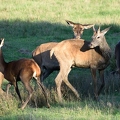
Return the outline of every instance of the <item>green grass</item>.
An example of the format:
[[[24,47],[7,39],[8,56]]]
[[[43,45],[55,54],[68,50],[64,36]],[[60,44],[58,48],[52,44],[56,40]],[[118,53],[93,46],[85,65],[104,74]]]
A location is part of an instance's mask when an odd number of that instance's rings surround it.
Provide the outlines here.
[[[65,20],[69,20],[74,22],[78,22],[82,24],[95,24],[96,27],[101,26],[101,29],[111,26],[111,28],[106,35],[107,42],[108,42],[112,50],[112,56],[114,56],[114,48],[116,44],[119,40],[120,34],[120,8],[119,10],[120,0],[107,0],[109,1],[101,0],[76,0],[72,1],[68,0],[63,1],[57,0],[20,0],[22,1],[14,0],[0,0],[0,37],[5,37],[5,44],[2,50],[3,50],[4,57],[7,62],[13,60],[25,57],[27,58],[31,58],[31,52],[39,45],[46,42],[55,41],[59,42],[65,39],[73,38],[72,27],[68,26]],[[81,96],[83,101],[78,102],[69,89],[65,87],[63,91],[64,97],[66,101],[61,105],[57,103],[55,99],[56,95],[54,90],[49,92],[53,95],[49,94],[50,98],[51,107],[50,109],[44,108],[34,107],[30,106],[35,102],[30,102],[27,106],[23,111],[18,108],[19,101],[17,95],[13,92],[14,90],[12,88],[10,92],[15,96],[8,99],[4,96],[0,96],[0,120],[14,120],[18,119],[23,120],[37,120],[41,119],[46,120],[55,120],[53,119],[62,120],[67,120],[71,119],[75,120],[79,119],[86,120],[106,120],[104,119],[111,120],[115,119],[116,120],[120,119],[120,115],[119,108],[120,108],[119,79],[110,75],[110,70],[115,69],[115,62],[112,57],[110,66],[107,68],[105,73],[106,85],[105,87],[108,91],[108,93],[104,92],[105,88],[100,97],[100,102],[97,103],[91,100],[91,93],[93,93],[92,80],[90,73],[90,70],[82,69],[73,69],[70,74],[69,77],[70,82],[75,86]],[[54,79],[58,72],[54,72],[44,81],[46,87],[50,88],[54,87]],[[86,40],[90,40],[93,33],[92,28],[83,32],[82,38]],[[7,83],[5,80],[1,88],[5,88]],[[23,88],[20,86],[23,97],[25,97]],[[21,86],[21,84],[18,85]]]
[[[13,111],[8,114],[8,112],[4,117],[3,116],[1,120],[6,120],[10,119],[14,120],[18,119],[23,120],[55,120],[53,119],[60,120],[71,120],[69,119],[76,120],[105,120],[103,119],[110,120],[114,120],[112,119],[118,120],[120,116],[119,110],[113,105],[114,106],[109,106],[111,105],[110,101],[109,103],[105,103],[102,101],[98,103],[92,102],[94,101],[88,100],[90,101],[78,102],[66,102],[62,104],[64,105],[55,104],[49,109],[42,107],[44,108],[30,108],[28,107],[23,111],[19,109],[16,110],[18,111]]]

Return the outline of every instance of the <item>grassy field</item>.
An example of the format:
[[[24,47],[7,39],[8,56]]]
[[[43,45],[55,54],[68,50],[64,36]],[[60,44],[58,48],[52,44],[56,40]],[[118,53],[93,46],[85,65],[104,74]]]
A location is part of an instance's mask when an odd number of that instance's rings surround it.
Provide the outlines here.
[[[114,48],[120,37],[120,8],[119,10],[120,0],[107,0],[109,1],[101,0],[76,0],[72,1],[68,0],[63,1],[57,0],[20,0],[22,1],[14,0],[0,0],[0,37],[5,37],[5,44],[2,50],[5,58],[6,62],[24,57],[31,58],[31,53],[36,47],[42,43],[53,41],[57,41],[59,42],[65,39],[73,38],[72,27],[68,26],[65,20],[69,20],[75,22],[83,24],[95,24],[96,27],[101,26],[101,29],[111,26],[111,28],[106,35],[107,41],[111,48],[113,53],[114,53]],[[105,80],[106,85],[104,90],[100,96],[100,100],[97,104],[91,97],[93,92],[92,83],[92,79],[89,70],[83,69],[76,69],[72,70],[69,76],[70,81],[76,88],[82,97],[83,97],[81,101],[77,101],[74,97],[72,93],[65,86],[65,90],[63,92],[65,100],[62,105],[58,104],[56,98],[56,94],[54,90],[54,79],[57,73],[56,71],[46,79],[44,84],[45,84],[47,88],[51,88],[51,91],[48,90],[51,106],[50,110],[44,107],[39,109],[39,105],[36,105],[35,99],[40,97],[35,97],[34,95],[33,100],[34,102],[31,101],[28,105],[23,111],[18,108],[19,101],[17,96],[15,93],[13,88],[10,90],[14,97],[7,98],[4,96],[0,96],[0,120],[81,120],[114,120],[112,119],[119,120],[120,118],[120,111],[119,113],[120,105],[120,99],[119,88],[120,84],[118,76],[114,76],[110,75],[110,71],[115,68],[115,63],[112,57],[110,66],[106,69],[105,76]],[[93,29],[89,29],[84,31],[82,38],[86,40],[90,40],[93,33]],[[7,82],[5,79],[2,88],[5,89]],[[24,98],[24,90],[21,86],[21,93]],[[39,104],[43,102],[37,101],[37,104]],[[22,86],[22,84],[19,85]],[[105,91],[106,89],[107,93]]]

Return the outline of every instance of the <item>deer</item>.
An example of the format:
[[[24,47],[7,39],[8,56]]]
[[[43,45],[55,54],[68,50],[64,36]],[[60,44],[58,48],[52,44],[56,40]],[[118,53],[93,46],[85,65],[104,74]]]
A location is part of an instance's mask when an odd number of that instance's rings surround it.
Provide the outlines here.
[[[62,102],[61,85],[62,82],[64,82],[73,92],[76,96],[78,99],[79,97],[79,95],[76,89],[72,86],[68,80],[68,76],[70,72],[73,67],[84,68],[89,68],[91,71],[92,76],[94,85],[94,96],[95,100],[98,100],[98,97],[101,91],[104,86],[104,70],[106,69],[110,62],[111,54],[111,50],[108,44],[104,35],[105,35],[110,28],[110,27],[107,28],[101,31],[100,30],[100,26],[98,30],[96,30],[93,26],[93,31],[92,41],[90,42],[83,39],[76,40],[72,39],[64,40],[56,45],[55,47],[51,49],[50,54],[50,58],[53,59],[53,55],[55,56],[59,63],[60,69],[58,74],[56,78],[55,77],[56,88],[59,100],[59,102]],[[97,87],[97,78],[96,74],[98,70],[99,74],[99,76],[101,81],[101,85],[99,89],[99,91]]]
[[[39,67],[36,62],[32,59],[24,58],[17,60],[6,63],[8,62],[5,62],[4,57],[2,51],[2,47],[4,44],[4,38],[1,38],[0,41],[0,73],[2,73],[3,77],[2,79],[4,79],[4,78],[9,82],[7,86],[7,97],[8,95],[9,89],[11,85],[13,85],[18,96],[22,104],[21,107],[21,109],[24,109],[31,98],[33,93],[33,89],[30,84],[30,81],[33,77],[37,82],[38,86],[41,88],[42,92],[43,93],[46,100],[47,107],[50,107],[47,96],[47,94],[43,86],[40,81],[40,77],[41,71]],[[18,81],[21,81],[25,87],[28,92],[28,96],[25,101],[25,102],[22,100],[18,86]],[[1,75],[0,77],[1,79]]]
[[[51,60],[49,56],[50,52],[51,49],[59,43],[57,42],[50,42],[42,44],[39,46],[34,50],[33,49],[32,56],[32,57],[37,63],[40,67],[41,69],[41,73],[40,78],[41,76],[41,81],[42,81],[48,77],[52,72],[57,70],[58,72],[59,68],[59,64],[55,57],[52,58],[55,58]],[[73,26],[74,38],[75,39],[79,40],[80,39],[82,34],[83,34],[84,29],[88,29],[94,26],[93,24],[85,24],[75,23],[71,21],[66,20],[67,24],[71,26],[72,28]]]

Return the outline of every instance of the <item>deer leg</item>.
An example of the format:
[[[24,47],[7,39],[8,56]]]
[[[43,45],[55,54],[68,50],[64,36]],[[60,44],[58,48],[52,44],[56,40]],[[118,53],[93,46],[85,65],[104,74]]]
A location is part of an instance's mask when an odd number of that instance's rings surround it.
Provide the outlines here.
[[[9,83],[7,84],[7,88],[6,91],[8,97],[9,88],[11,87],[11,83]]]
[[[44,73],[41,69],[40,79],[42,83],[44,80],[43,76],[44,74]]]
[[[45,70],[45,71],[43,75],[43,80],[47,78],[53,71],[54,70],[50,70],[49,69]]]
[[[24,109],[31,98],[33,93],[33,90],[31,86],[30,87],[30,82],[29,81],[24,79],[24,82],[22,79],[22,81],[25,86],[26,90],[27,90],[29,95],[28,96],[24,103],[23,104],[21,108],[22,109]]]
[[[41,69],[40,81],[41,79],[41,83],[42,82],[54,71],[50,69],[49,71],[49,69],[45,69],[45,70],[42,71]]]
[[[76,89],[72,86],[68,80],[68,78],[67,78],[63,79],[63,80],[67,86],[71,89],[77,98],[80,99],[80,97]]]
[[[21,109],[24,109],[31,98],[33,93],[33,90],[30,84],[30,80],[32,79],[33,75],[33,70],[32,69],[28,67],[27,69],[23,69],[20,73],[19,77],[24,85],[26,89],[28,92],[28,96],[23,104],[22,103]]]
[[[37,82],[38,86],[42,88],[42,92],[44,95],[46,99],[47,107],[50,108],[50,103],[49,105],[47,94],[43,86],[40,81],[40,78],[38,76]]]
[[[98,96],[97,83],[96,70],[96,69],[91,68],[92,78],[93,76],[94,89],[95,99],[98,100]]]
[[[14,86],[17,94],[21,102],[22,103],[23,102],[21,98],[21,96],[18,88],[17,82],[15,82],[13,83]],[[7,84],[7,97],[9,92],[9,88],[11,87],[12,83],[9,83]],[[14,78],[15,79],[15,78]],[[15,81],[16,81],[16,80]]]
[[[14,82],[10,84],[13,84],[15,88],[15,90],[22,104],[23,102],[18,88],[17,79],[15,77],[13,77],[14,78]],[[9,86],[8,86],[9,87]],[[9,89],[9,88],[8,89]]]
[[[105,84],[104,81],[104,70],[99,70],[100,79],[102,83],[98,92],[98,96],[99,95]]]
[[[20,92],[18,88],[18,86],[17,81],[15,86],[14,84],[16,92],[22,104],[23,102],[24,104],[24,102],[21,97]]]
[[[68,75],[71,70],[71,69],[70,67],[67,71],[69,72],[65,75],[65,79],[63,79],[64,83],[71,89],[78,99],[80,99],[79,95],[76,89],[72,86],[68,80]],[[65,70],[65,69],[64,68],[64,70]],[[65,72],[64,71],[64,73],[65,73]]]
[[[2,86],[1,88],[2,84],[4,77],[4,76],[0,71],[0,94],[6,93],[2,90]]]
[[[56,87],[56,88],[58,96],[58,99],[61,104],[62,101],[62,97],[61,90],[62,78],[61,72],[60,71],[55,79]]]

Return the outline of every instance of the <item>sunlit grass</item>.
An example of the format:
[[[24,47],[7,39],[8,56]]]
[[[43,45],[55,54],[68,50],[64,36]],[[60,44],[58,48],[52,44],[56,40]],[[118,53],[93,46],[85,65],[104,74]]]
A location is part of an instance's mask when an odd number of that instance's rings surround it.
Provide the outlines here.
[[[70,120],[68,119],[77,120],[81,119],[86,120],[103,120],[105,119],[110,120],[114,120],[112,119],[118,120],[120,117],[120,115],[119,110],[118,110],[113,106],[111,107],[109,106],[105,103],[101,101],[101,103],[96,103],[90,100],[89,101],[81,102],[68,102],[62,104],[64,105],[61,106],[57,104],[52,106],[50,109],[44,108],[27,108],[23,111],[20,110],[20,109],[12,114],[11,115],[9,114],[3,117],[2,120],[11,119],[15,120],[16,119],[24,120],[28,119],[35,120],[55,120],[53,119],[62,120]]]
[[[92,23],[100,24],[107,23],[107,24],[114,23],[119,23],[119,20],[118,20],[120,12],[119,7],[119,0],[116,1],[112,0],[107,1],[101,0],[102,1],[90,0],[83,0],[77,1],[79,0],[74,0],[74,2],[70,2],[69,0],[63,1],[55,0],[57,1],[45,0],[46,1],[38,0],[30,0],[24,1],[26,0],[21,0],[20,2],[16,0],[9,0],[9,6],[8,4],[8,0],[1,0],[0,11],[1,20],[13,20],[18,19],[24,21],[28,21],[26,20],[33,21],[43,21],[58,22],[63,23],[65,24],[64,20],[66,19],[76,21],[76,22],[87,23],[85,22]]]

